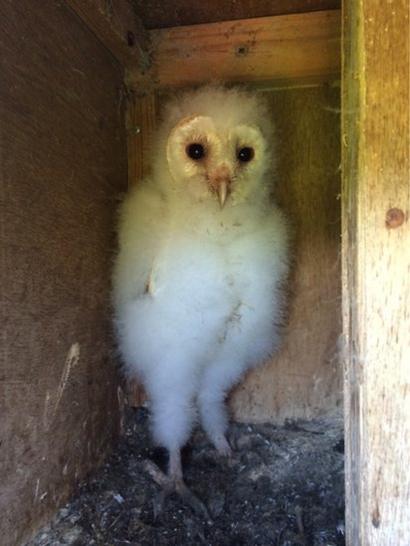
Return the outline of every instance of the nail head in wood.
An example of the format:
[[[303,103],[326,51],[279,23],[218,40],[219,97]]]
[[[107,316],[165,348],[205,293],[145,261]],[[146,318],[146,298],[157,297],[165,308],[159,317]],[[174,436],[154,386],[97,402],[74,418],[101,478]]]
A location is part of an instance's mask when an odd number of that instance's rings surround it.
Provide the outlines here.
[[[132,126],[127,130],[133,135],[137,135],[141,133],[141,127],[137,126]]]
[[[246,45],[241,45],[237,47],[235,52],[236,56],[241,57],[245,56],[247,55],[249,51],[249,47]]]
[[[392,208],[387,211],[386,215],[386,219],[385,223],[387,228],[392,229],[399,227],[403,224],[405,219],[405,215],[403,211],[401,209],[397,208]]]

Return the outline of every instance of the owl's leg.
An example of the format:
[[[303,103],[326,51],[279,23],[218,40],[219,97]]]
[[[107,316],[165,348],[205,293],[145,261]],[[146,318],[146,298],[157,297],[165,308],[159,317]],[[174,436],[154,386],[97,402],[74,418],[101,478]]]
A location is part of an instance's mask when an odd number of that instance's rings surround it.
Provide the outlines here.
[[[211,519],[209,513],[205,505],[186,485],[183,479],[183,477],[180,451],[170,451],[169,468],[169,477],[170,481],[173,485],[172,487],[181,497],[185,504],[187,504],[197,514],[208,519]]]
[[[209,520],[211,519],[208,511],[205,505],[186,485],[183,479],[180,450],[172,450],[170,454],[168,474],[164,474],[152,461],[146,460],[144,465],[146,470],[157,484],[161,486],[161,491],[155,497],[153,501],[154,507],[154,517],[156,518],[162,511],[167,497],[174,493],[178,494],[186,505],[190,506],[194,513]]]
[[[191,432],[193,422],[195,418],[195,411],[193,401],[194,395],[197,388],[196,374],[180,368],[176,368],[156,377],[148,390],[151,401],[152,425],[152,430],[157,443],[168,449],[169,455],[168,471],[166,475],[151,461],[146,462],[145,468],[157,484],[161,486],[162,490],[154,500],[155,512],[160,513],[167,497],[175,492],[181,497],[186,504],[203,517],[209,517],[206,507],[190,490],[184,483],[181,459],[181,449],[188,439]],[[161,370],[166,370],[165,365]]]
[[[169,454],[168,474],[172,481],[176,483],[183,481],[183,475],[181,457],[181,453],[180,449],[172,449]]]
[[[213,363],[205,370],[200,387],[198,398],[198,402],[202,425],[209,438],[219,453],[226,456],[231,456],[232,450],[226,437],[229,421],[225,400],[228,392],[241,376],[243,368],[232,362],[217,361]]]

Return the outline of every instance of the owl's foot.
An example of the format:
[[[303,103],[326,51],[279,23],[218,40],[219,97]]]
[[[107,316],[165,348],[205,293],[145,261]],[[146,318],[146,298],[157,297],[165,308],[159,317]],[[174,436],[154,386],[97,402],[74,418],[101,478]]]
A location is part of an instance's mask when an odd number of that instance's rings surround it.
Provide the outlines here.
[[[211,520],[209,513],[205,505],[186,485],[181,477],[172,474],[168,475],[161,471],[159,467],[156,464],[149,460],[144,460],[144,468],[154,481],[156,483],[161,487],[161,491],[154,497],[154,518],[156,519],[163,510],[166,499],[174,493],[178,494],[186,505],[190,507],[196,515]]]
[[[208,520],[212,520],[206,506],[186,485],[182,479],[175,481],[175,490],[181,497],[184,502],[198,515]]]
[[[231,447],[225,435],[219,435],[221,436],[214,437],[212,440],[216,449],[217,449],[219,455],[229,458],[233,457],[233,452]]]

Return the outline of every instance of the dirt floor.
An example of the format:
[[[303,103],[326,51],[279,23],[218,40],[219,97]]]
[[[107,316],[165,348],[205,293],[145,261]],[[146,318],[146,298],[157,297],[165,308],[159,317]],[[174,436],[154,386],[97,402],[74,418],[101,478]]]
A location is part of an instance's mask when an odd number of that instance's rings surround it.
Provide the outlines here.
[[[124,435],[116,451],[103,467],[80,486],[76,497],[58,512],[56,519],[26,546],[57,546],[62,545],[89,546],[208,545],[217,546],[266,545],[281,546],[340,546],[345,544],[344,537],[343,437],[341,421],[337,419],[290,423],[284,426],[231,424],[229,439],[235,452],[230,460],[218,456],[200,429],[195,432],[189,445],[184,452],[184,470],[186,483],[190,489],[207,506],[208,516],[194,511],[175,494],[167,497],[159,511],[160,488],[147,473],[147,460],[151,460],[161,468],[166,468],[166,453],[152,446],[149,434],[147,410],[128,410]]]

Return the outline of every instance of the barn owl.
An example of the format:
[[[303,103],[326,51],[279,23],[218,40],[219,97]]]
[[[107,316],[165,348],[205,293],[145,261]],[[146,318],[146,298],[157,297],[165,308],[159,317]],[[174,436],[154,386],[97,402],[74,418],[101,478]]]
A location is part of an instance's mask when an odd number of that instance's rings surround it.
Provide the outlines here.
[[[227,393],[248,369],[264,362],[278,346],[284,301],[283,284],[288,268],[288,233],[286,220],[271,199],[274,176],[273,126],[267,107],[258,94],[215,86],[208,86],[172,99],[166,108],[153,145],[150,176],[138,183],[121,205],[119,224],[119,248],[114,271],[114,296],[115,320],[120,349],[128,376],[142,380],[149,397],[152,419],[152,430],[155,440],[169,451],[168,479],[178,491],[184,490],[180,451],[188,439],[197,416],[210,439],[220,454],[230,454],[230,447],[226,435],[228,420],[225,404]]]

